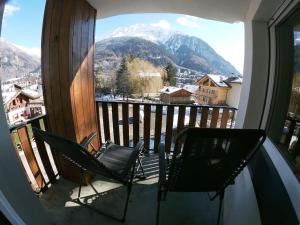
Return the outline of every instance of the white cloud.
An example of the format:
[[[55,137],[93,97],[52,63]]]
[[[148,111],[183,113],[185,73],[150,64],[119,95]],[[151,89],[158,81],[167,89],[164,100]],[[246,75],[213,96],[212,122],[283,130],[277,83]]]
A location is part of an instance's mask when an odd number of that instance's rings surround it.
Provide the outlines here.
[[[161,20],[156,23],[149,24],[152,26],[161,28],[166,29],[170,29],[171,28],[171,24],[167,21],[165,20]]]
[[[11,16],[16,12],[20,10],[20,7],[16,5],[8,4],[5,5],[4,14],[4,18],[10,16]]]
[[[200,24],[198,22],[198,18],[196,17],[185,15],[186,16],[178,17],[176,20],[177,23],[183,26],[189,27],[192,28],[200,28]]]

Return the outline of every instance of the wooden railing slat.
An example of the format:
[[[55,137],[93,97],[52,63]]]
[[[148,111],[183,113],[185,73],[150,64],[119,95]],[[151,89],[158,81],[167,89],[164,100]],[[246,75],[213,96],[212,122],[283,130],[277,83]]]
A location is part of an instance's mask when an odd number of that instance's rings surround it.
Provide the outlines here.
[[[128,110],[128,103],[123,103],[122,106],[122,114],[123,130],[123,140],[124,146],[129,146],[129,130],[128,117],[129,119]]]
[[[205,106],[199,106],[176,104],[143,103],[133,102],[120,102],[102,102],[104,134],[106,139],[110,139],[109,121],[109,115],[108,104],[112,104],[112,114],[113,124],[114,138],[116,143],[119,144],[120,136],[119,125],[118,121],[119,115],[117,108],[118,103],[122,105],[123,131],[123,138],[124,146],[129,146],[129,138],[133,138],[134,146],[142,136],[144,140],[145,149],[149,150],[151,139],[151,123],[154,123],[154,150],[158,151],[158,146],[161,140],[162,125],[166,123],[166,135],[165,139],[166,151],[169,151],[172,142],[174,115],[175,107],[179,107],[177,126],[177,132],[180,132],[185,126],[185,120],[186,108],[190,107],[188,127],[196,127],[198,108],[201,109],[201,117],[199,127],[204,128],[210,127],[213,128],[220,127],[225,128],[230,118],[234,119],[235,108],[216,106],[209,107]],[[143,129],[144,130],[140,131],[140,105],[143,105],[144,110]],[[129,129],[129,104],[132,105],[133,124],[132,129]],[[156,120],[151,122],[151,107],[156,106],[155,119]],[[163,107],[167,107],[167,112],[166,121],[162,121],[163,117],[162,113]],[[223,109],[223,112],[219,122],[220,113],[219,109]]]
[[[44,142],[40,139],[35,137],[35,141],[37,146],[37,149],[41,159],[43,165],[46,173],[49,179],[50,183],[55,183],[56,181],[56,177],[48,155],[46,147]],[[32,127],[35,127],[40,129],[42,128],[39,120],[34,120],[31,124]]]
[[[223,111],[221,121],[221,128],[227,128],[227,124],[229,117],[229,110],[227,109],[223,109]]]
[[[147,151],[149,150],[150,140],[150,130],[151,114],[151,106],[149,105],[144,105],[144,146]]]
[[[168,106],[167,109],[167,119],[166,126],[165,143],[165,150],[168,154],[170,152],[172,140],[173,134],[173,127],[174,111],[174,106]]]
[[[154,149],[155,152],[158,152],[159,143],[160,143],[161,134],[162,118],[162,107],[161,105],[157,105],[156,108],[155,122],[155,126]]]
[[[211,119],[210,128],[216,128],[217,126],[219,114],[219,109],[215,108],[213,108],[211,115]]]
[[[100,110],[99,104],[100,103],[96,102],[96,112],[97,120],[99,128],[99,134],[98,134],[100,146],[102,146],[102,141],[101,126],[100,114],[99,110]]]
[[[45,187],[45,180],[40,169],[36,158],[34,154],[33,149],[30,142],[28,133],[27,126],[26,126],[19,128],[17,131],[26,159],[32,172],[32,174],[36,174],[35,179],[38,186],[41,190]]]
[[[112,111],[113,125],[113,129],[114,143],[116,144],[120,144],[120,135],[118,121],[119,121],[118,108],[118,103],[112,103]]]
[[[231,110],[232,113],[231,118],[230,128],[232,128],[232,127],[234,124],[233,125],[236,111],[235,110]]]
[[[185,119],[185,111],[186,107],[184,106],[179,106],[178,119],[177,130],[177,134],[183,129],[185,124],[184,125]]]
[[[103,124],[105,139],[105,141],[112,139],[110,137],[110,130],[109,119],[108,104],[106,103],[102,103],[102,106]]]
[[[139,139],[139,121],[140,123],[139,118],[139,106],[140,105],[136,104],[134,105],[133,106],[133,140],[134,146],[138,143]]]
[[[197,114],[197,107],[191,107],[190,112],[190,113],[189,127],[195,127],[196,120]]]
[[[62,168],[61,169],[61,164],[59,163],[59,159],[56,152],[49,146],[50,150],[52,154],[53,159],[55,163],[55,164],[58,174],[61,174]],[[47,117],[43,118],[44,125],[44,129],[45,131],[49,130],[48,125]]]
[[[163,103],[144,102],[143,103],[139,102],[130,102],[130,104],[134,105],[135,104],[139,105],[141,104],[145,105],[158,106],[167,106],[171,105],[175,107],[184,106],[188,107],[193,106],[195,105],[191,104],[183,104]],[[97,100],[97,102],[102,103],[110,103],[114,102],[122,104],[124,103],[128,103],[127,101],[120,101],[122,100],[114,101],[109,101]],[[227,108],[231,110],[237,110],[237,109],[233,107],[223,106],[213,105],[215,106],[209,106],[212,108]],[[199,106],[202,107],[209,107],[207,106]]]
[[[209,108],[205,107],[203,107],[201,111],[201,115],[200,126],[201,128],[205,128],[207,127],[207,123]]]
[[[11,133],[11,136],[13,144],[15,148],[16,153],[18,157],[17,157],[22,167],[26,177],[28,181],[31,185],[32,190],[35,191],[37,191],[33,188],[35,187],[33,186],[26,170],[22,161],[20,157],[19,149],[17,147],[17,143],[15,141],[14,135],[15,134]]]

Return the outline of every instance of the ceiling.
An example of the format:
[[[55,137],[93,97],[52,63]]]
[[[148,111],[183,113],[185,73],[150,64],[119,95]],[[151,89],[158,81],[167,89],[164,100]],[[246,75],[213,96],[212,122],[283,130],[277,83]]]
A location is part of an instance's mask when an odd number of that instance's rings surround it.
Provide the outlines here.
[[[87,0],[93,7],[97,9],[97,18],[104,18],[108,17],[122,14],[137,13],[174,13],[185,14],[199,17],[209,19],[232,23],[239,21],[244,21],[250,4],[251,0]]]

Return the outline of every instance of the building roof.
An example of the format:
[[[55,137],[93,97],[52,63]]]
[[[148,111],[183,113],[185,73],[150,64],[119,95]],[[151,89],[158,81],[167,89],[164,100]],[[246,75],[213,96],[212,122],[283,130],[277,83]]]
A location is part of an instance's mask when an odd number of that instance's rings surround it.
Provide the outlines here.
[[[230,80],[228,78],[228,82],[226,79],[226,82],[231,83],[237,83],[242,84],[243,82],[243,78],[241,77],[236,77]]]
[[[5,104],[9,103],[7,102],[10,101],[13,97],[14,99],[15,94],[16,96],[16,91],[12,91],[8,92],[2,92],[3,102]]]
[[[41,95],[37,92],[33,90],[29,89],[22,89],[21,92],[21,94],[26,96],[31,99],[35,99],[40,98]]]
[[[15,91],[9,92],[3,92],[2,94],[4,106],[4,107],[6,110],[10,102],[18,96],[21,95],[23,95],[27,97],[32,100],[40,98],[42,96],[39,93],[33,90],[31,90],[27,88],[20,88],[20,87],[15,85]]]
[[[207,74],[208,77],[212,80],[213,80],[214,83],[221,87],[228,87],[228,84],[225,82],[224,81],[229,78],[223,75],[209,74]]]
[[[230,84],[233,83],[239,83],[241,84],[243,82],[243,78],[241,77],[229,77],[222,75],[212,74],[208,74],[197,80],[197,83],[201,80],[207,77],[215,83],[213,84],[215,84],[220,87],[231,87]]]
[[[183,88],[176,87],[170,86],[166,87],[165,87],[159,91],[162,93],[167,94],[173,94],[180,91],[188,92],[189,94],[193,94],[192,92]]]
[[[199,87],[200,86],[194,85],[184,85],[183,88],[184,89],[194,94],[195,94],[197,90]]]
[[[202,80],[206,78],[208,78],[213,81],[214,84],[220,87],[224,87],[226,88],[230,86],[224,81],[229,78],[223,75],[212,74],[208,74],[204,76],[198,80],[197,79],[197,83]]]
[[[182,88],[170,86],[166,87],[165,87],[159,91],[162,93],[169,94],[170,94],[174,93],[178,91],[182,90]]]

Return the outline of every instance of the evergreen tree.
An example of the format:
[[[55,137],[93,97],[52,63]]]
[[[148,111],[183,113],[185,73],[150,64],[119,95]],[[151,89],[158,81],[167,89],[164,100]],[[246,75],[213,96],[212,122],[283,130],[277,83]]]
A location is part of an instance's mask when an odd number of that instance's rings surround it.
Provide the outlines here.
[[[104,80],[102,74],[103,76],[103,70],[101,66],[100,66],[96,68],[94,74],[95,72],[95,86],[96,90],[100,90],[102,88]]]
[[[124,57],[121,62],[120,66],[117,72],[116,73],[116,93],[122,95],[124,100],[125,95],[128,98],[129,95],[132,94],[132,90],[130,78],[130,74],[128,70],[126,57],[125,59]]]
[[[135,55],[131,54],[130,53],[127,59],[130,64],[136,57]]]
[[[175,67],[170,63],[169,63],[165,69],[167,73],[167,80],[171,86],[175,86],[176,84],[176,76],[177,72]]]

